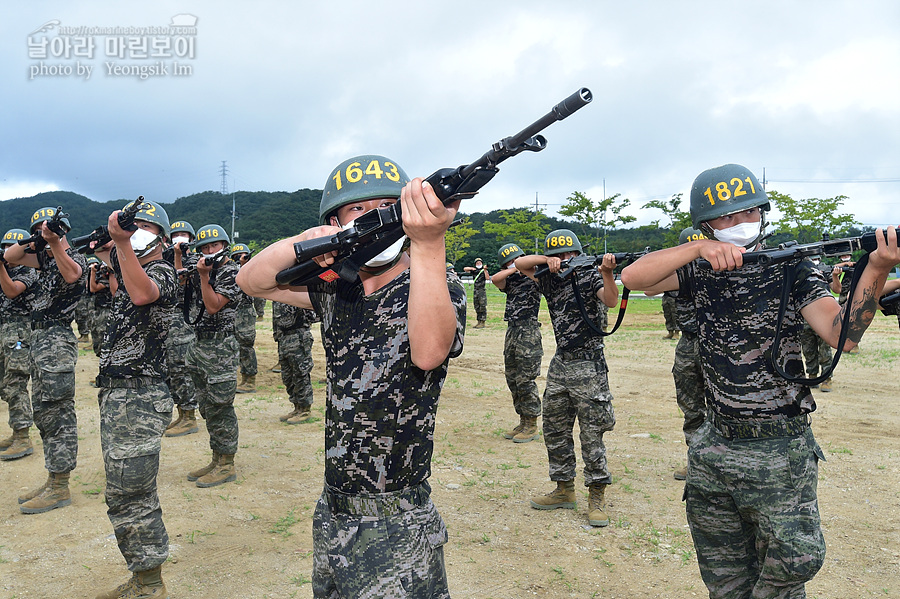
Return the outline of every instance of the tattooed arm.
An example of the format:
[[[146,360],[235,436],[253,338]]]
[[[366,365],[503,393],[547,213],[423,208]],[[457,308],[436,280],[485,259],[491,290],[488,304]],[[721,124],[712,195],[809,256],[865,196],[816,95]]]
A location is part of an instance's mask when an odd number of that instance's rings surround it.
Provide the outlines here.
[[[858,344],[864,333],[874,318],[887,276],[892,268],[900,262],[897,233],[895,227],[888,227],[886,240],[880,229],[876,230],[877,249],[869,255],[869,262],[861,276],[855,294],[841,307],[831,298],[822,298],[806,306],[801,312],[805,319],[821,338],[836,349],[841,329],[841,323],[846,310],[851,310],[849,329],[843,351],[850,350]]]

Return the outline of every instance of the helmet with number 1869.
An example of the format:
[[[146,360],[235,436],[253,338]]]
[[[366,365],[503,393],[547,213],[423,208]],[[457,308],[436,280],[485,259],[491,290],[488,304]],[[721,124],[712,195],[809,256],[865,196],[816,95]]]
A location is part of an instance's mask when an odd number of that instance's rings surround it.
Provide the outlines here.
[[[549,233],[545,239],[544,249],[544,255],[548,256],[552,256],[568,252],[575,252],[582,253],[582,246],[579,239],[571,230],[565,229],[558,229]]]
[[[385,198],[399,198],[403,188],[410,179],[403,170],[395,161],[380,155],[361,155],[346,160],[333,169],[324,187],[319,211],[320,224],[329,224],[329,220],[340,207],[356,202]]]

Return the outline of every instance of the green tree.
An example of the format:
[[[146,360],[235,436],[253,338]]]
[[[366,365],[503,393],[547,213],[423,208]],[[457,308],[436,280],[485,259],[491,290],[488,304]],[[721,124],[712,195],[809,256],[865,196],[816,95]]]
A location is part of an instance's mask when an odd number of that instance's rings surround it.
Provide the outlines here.
[[[483,230],[486,234],[493,235],[500,244],[513,242],[523,249],[534,247],[536,253],[542,252],[541,245],[549,229],[543,222],[546,217],[540,210],[536,211],[521,208],[510,211],[500,210],[499,214],[505,223],[495,223],[488,221],[483,222]]]
[[[773,190],[768,192],[769,200],[782,215],[781,219],[775,222],[776,232],[789,234],[800,243],[810,243],[820,240],[823,233],[828,233],[833,237],[848,236],[850,227],[861,225],[852,214],[842,214],[837,211],[848,197],[841,195],[825,199],[815,198],[795,200],[790,196]]]
[[[652,222],[656,227],[664,230],[664,242],[666,247],[670,247],[678,244],[679,237],[682,230],[692,226],[691,213],[683,211],[680,207],[683,193],[676,193],[668,201],[660,200],[653,200],[644,204],[642,208],[655,208],[661,210],[669,221],[667,227],[660,227],[660,220]]]
[[[563,215],[574,219],[583,227],[579,238],[586,253],[602,253],[605,249],[605,241],[609,230],[615,230],[617,224],[626,224],[636,220],[635,216],[621,214],[623,210],[630,205],[630,199],[621,197],[618,193],[596,203],[582,192],[574,191],[559,211]]]
[[[446,257],[448,261],[455,264],[459,260],[466,254],[466,250],[470,245],[468,240],[478,232],[472,226],[471,219],[467,216],[461,219],[458,224],[452,226],[445,235]]]

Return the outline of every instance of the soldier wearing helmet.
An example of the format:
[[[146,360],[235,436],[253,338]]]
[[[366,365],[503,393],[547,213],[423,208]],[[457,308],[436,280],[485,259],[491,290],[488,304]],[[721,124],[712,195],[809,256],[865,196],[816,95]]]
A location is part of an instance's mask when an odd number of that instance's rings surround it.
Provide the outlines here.
[[[849,309],[850,329],[844,349],[857,345],[868,325],[890,269],[900,262],[896,228],[876,232],[878,246],[869,259],[854,296],[842,308],[829,292],[824,277],[807,258],[774,266],[743,262],[744,253],[758,245],[769,200],[755,176],[744,166],[728,164],[701,172],[691,188],[691,211],[694,227],[703,230],[709,238],[647,254],[623,270],[622,281],[627,288],[655,292],[671,290],[692,302],[697,319],[700,359],[708,404],[706,418],[689,447],[687,478],[684,493],[687,515],[702,576],[711,597],[758,596],[803,596],[805,585],[823,565],[825,550],[817,501],[817,463],[824,457],[813,435],[809,416],[817,407],[809,386],[779,376],[769,357],[778,355],[783,371],[794,377],[803,377],[798,338],[803,319],[833,347],[839,342],[842,312]],[[783,345],[778,349],[771,346],[782,308]],[[788,290],[787,305],[780,306],[786,276],[794,281]]]
[[[132,575],[129,581],[111,593],[100,596],[119,596],[126,587],[139,596],[165,596],[166,590],[161,577],[161,567],[168,557],[168,536],[163,522],[157,487],[161,438],[171,418],[173,403],[166,381],[166,364],[158,358],[163,354],[177,295],[178,282],[174,267],[163,258],[163,240],[169,236],[169,221],[165,209],[159,204],[142,198],[134,220],[135,230],[123,229],[119,223],[119,211],[110,214],[107,225],[112,242],[94,251],[109,266],[114,294],[100,356],[100,372],[96,379],[100,409],[100,437],[106,477],[105,501],[118,546]]]
[[[465,322],[465,293],[457,276],[446,271],[445,234],[457,212],[458,201],[445,206],[422,178],[410,180],[396,162],[379,154],[350,158],[336,167],[328,177],[319,209],[322,225],[268,247],[242,269],[238,281],[249,294],[314,310],[319,314],[328,367],[328,396],[325,406],[325,488],[314,513],[313,585],[320,596],[448,596],[442,546],[447,540],[445,525],[430,500],[429,476],[435,414],[449,359],[461,353]],[[363,266],[355,283],[339,279],[307,288],[280,288],[274,279],[279,271],[295,264],[294,242],[335,234],[369,211],[400,202],[402,209],[402,224],[410,245],[408,254],[399,242]],[[376,514],[367,525],[367,559],[357,559],[357,544],[347,542],[354,537],[359,516]],[[397,537],[380,532],[400,526],[410,533]],[[320,265],[332,264],[334,255],[316,257]],[[429,538],[429,552],[420,551],[422,538]]]
[[[487,310],[486,281],[490,279],[490,273],[481,258],[475,258],[474,267],[464,266],[464,272],[473,273],[473,296],[477,322],[473,328],[478,329],[485,327],[487,315]]]
[[[237,393],[252,393],[256,391],[256,377],[258,370],[257,358],[254,346],[256,338],[256,326],[257,314],[253,299],[242,291],[241,291],[236,302],[235,335],[239,345],[239,358],[241,379],[237,387]],[[242,243],[232,244],[230,256],[241,267],[248,262],[252,253],[250,247]]]
[[[515,265],[518,270],[535,281],[540,292],[546,298],[557,344],[557,349],[548,369],[546,386],[543,398],[543,430],[548,456],[550,477],[558,486],[548,494],[533,498],[530,505],[536,509],[574,509],[576,502],[575,488],[576,460],[574,451],[573,430],[576,417],[580,428],[585,485],[589,490],[588,522],[592,526],[603,527],[609,525],[609,517],[603,509],[606,487],[613,481],[607,465],[603,434],[613,429],[615,421],[602,335],[586,323],[584,313],[596,324],[600,319],[602,303],[611,308],[617,304],[618,292],[614,277],[615,257],[611,254],[604,255],[601,268],[585,267],[576,269],[572,278],[564,280],[552,275],[560,271],[562,262],[582,253],[582,244],[571,230],[559,229],[548,233],[544,243],[544,255],[522,256],[516,259]],[[551,275],[535,279],[535,270],[540,265],[546,265]]]
[[[93,351],[96,356],[100,358],[102,340],[107,330],[108,319],[112,304],[112,295],[110,287],[110,270],[94,253],[87,257],[88,270],[87,285],[88,306],[90,315],[89,326]]]
[[[68,484],[70,472],[75,468],[78,448],[77,422],[75,408],[75,365],[78,354],[78,344],[71,327],[76,304],[86,288],[86,259],[69,245],[66,234],[70,228],[68,219],[57,213],[58,208],[44,207],[32,214],[30,233],[41,237],[27,247],[16,244],[8,246],[4,254],[7,262],[31,267],[39,270],[31,307],[31,323],[32,401],[34,421],[41,434],[48,479],[44,485],[19,497],[20,509],[23,513],[39,513],[70,505],[71,499]]]
[[[236,480],[234,460],[238,447],[239,427],[233,404],[237,386],[238,342],[235,336],[237,305],[242,293],[235,280],[240,267],[228,257],[229,237],[220,225],[210,224],[199,228],[193,248],[199,253],[196,268],[186,283],[184,314],[191,314],[196,340],[186,354],[186,364],[194,385],[201,415],[206,421],[212,458],[209,464],[188,473],[187,479],[203,489]]]
[[[13,434],[0,442],[0,460],[6,461],[21,458],[34,453],[29,429],[33,423],[33,409],[27,387],[31,369],[30,351],[31,329],[31,301],[39,272],[28,266],[8,264],[0,254],[0,315],[0,366],[0,398],[8,404],[8,422]],[[2,251],[21,240],[27,239],[31,235],[23,229],[9,229],[0,241]]]
[[[520,419],[519,424],[503,435],[517,443],[529,442],[538,436],[537,419],[541,413],[541,401],[535,381],[539,374],[543,355],[542,340],[538,318],[541,295],[533,280],[522,274],[515,268],[515,260],[525,254],[517,243],[507,243],[498,250],[498,262],[502,269],[491,277],[491,282],[507,296],[504,316],[507,326],[503,349],[505,378],[513,400],[513,406]]]

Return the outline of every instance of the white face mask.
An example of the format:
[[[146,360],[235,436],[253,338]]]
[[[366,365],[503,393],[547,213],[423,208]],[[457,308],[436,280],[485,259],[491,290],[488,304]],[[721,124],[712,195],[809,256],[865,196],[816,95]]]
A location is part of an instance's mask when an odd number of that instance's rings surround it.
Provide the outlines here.
[[[377,268],[391,263],[395,260],[402,250],[403,245],[406,239],[405,235],[374,257],[365,263],[366,267]],[[343,229],[349,229],[355,225],[355,219],[342,226]]]
[[[144,257],[155,248],[160,239],[160,235],[151,232],[145,229],[138,228],[130,238],[131,246],[138,258]]]
[[[178,244],[183,242],[185,243],[189,243],[190,241],[190,237],[186,235],[180,235],[173,237],[173,239],[172,240],[173,244]]]
[[[740,247],[746,247],[753,243],[758,239],[761,229],[761,222],[747,222],[723,229],[719,230],[714,230],[714,237],[719,241],[733,244]]]

